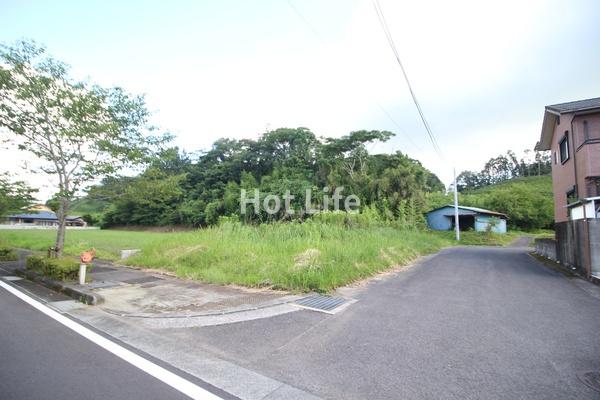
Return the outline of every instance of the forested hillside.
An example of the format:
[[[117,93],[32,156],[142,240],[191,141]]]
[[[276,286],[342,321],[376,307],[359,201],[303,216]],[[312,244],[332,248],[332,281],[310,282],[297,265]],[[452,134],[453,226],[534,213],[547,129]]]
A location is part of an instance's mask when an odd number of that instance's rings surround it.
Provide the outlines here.
[[[173,147],[164,151],[137,177],[110,177],[88,190],[87,196],[74,201],[72,212],[84,216],[88,222],[105,226],[171,226],[202,227],[216,224],[222,216],[251,223],[305,219],[310,217],[303,213],[307,188],[312,190],[311,206],[323,210],[322,196],[333,192],[336,187],[344,187],[344,195],[356,194],[361,202],[361,211],[371,219],[381,222],[391,222],[400,227],[424,227],[424,213],[433,208],[453,202],[452,194],[447,194],[441,181],[417,161],[399,152],[392,154],[368,154],[367,147],[370,143],[387,141],[394,134],[384,131],[356,131],[340,138],[319,138],[306,128],[281,128],[264,134],[257,140],[220,139],[207,151],[195,155]],[[510,226],[525,230],[551,228],[553,221],[553,203],[549,159],[546,153],[526,151],[520,159],[510,150],[504,155],[491,158],[480,172],[464,171],[457,177],[461,204],[491,209],[508,214]],[[288,189],[295,198],[293,205],[296,212],[291,215],[282,210],[274,216],[263,212],[240,215],[240,193],[243,188],[252,199],[256,188],[260,191],[260,201],[270,194],[283,195]]]
[[[522,156],[518,157],[514,151],[509,150],[506,153],[490,158],[479,172],[471,171],[463,171],[457,177],[457,186],[459,191],[467,191],[499,183],[513,178],[547,175],[551,173],[551,164],[550,153],[546,151],[529,150],[525,150]]]
[[[85,201],[80,200],[80,206],[92,204],[105,211],[102,220],[103,226],[144,225],[148,226],[177,225],[196,227],[216,224],[220,217],[226,216],[251,222],[299,219],[307,218],[301,211],[305,206],[306,189],[312,189],[311,205],[323,209],[321,198],[338,187],[344,187],[344,195],[356,194],[361,202],[361,210],[368,208],[370,213],[381,219],[398,221],[414,226],[423,223],[423,213],[426,207],[425,193],[445,191],[441,181],[417,161],[399,152],[392,154],[369,154],[366,149],[369,143],[386,141],[394,135],[385,131],[356,131],[340,138],[318,138],[307,128],[288,129],[282,128],[262,134],[258,140],[242,139],[221,139],[215,142],[210,150],[194,156],[174,148],[168,149],[155,159],[143,173],[135,177],[109,178],[90,189]],[[288,189],[295,198],[293,206],[298,212],[291,215],[282,211],[275,215],[268,215],[263,211],[240,216],[240,189],[246,189],[252,198],[255,189],[259,189],[261,201],[269,194],[283,195]]]

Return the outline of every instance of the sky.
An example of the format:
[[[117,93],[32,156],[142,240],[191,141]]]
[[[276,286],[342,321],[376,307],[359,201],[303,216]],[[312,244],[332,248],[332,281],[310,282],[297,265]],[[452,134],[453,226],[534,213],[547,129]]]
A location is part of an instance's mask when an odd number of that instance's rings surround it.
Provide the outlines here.
[[[411,98],[400,69],[381,29],[371,0],[121,1],[0,1],[0,41],[7,44],[26,37],[46,45],[51,55],[71,65],[72,76],[107,86],[120,86],[132,93],[145,94],[155,124],[177,136],[173,144],[189,152],[208,149],[217,138],[257,138],[265,131],[282,127],[307,127],[318,136],[338,137],[356,130],[390,130],[397,135],[387,143],[370,146],[370,152],[401,152],[419,160],[448,185],[452,180],[453,170],[480,170],[487,159],[511,149],[518,153],[533,148],[540,135],[544,105],[600,96],[600,4],[595,0],[553,1],[530,0],[482,1],[407,1],[379,0],[386,20],[415,92],[442,151],[443,159],[434,151]],[[52,180],[20,168],[32,157],[12,150],[0,150],[1,171],[10,171],[40,189],[42,201],[53,193]]]

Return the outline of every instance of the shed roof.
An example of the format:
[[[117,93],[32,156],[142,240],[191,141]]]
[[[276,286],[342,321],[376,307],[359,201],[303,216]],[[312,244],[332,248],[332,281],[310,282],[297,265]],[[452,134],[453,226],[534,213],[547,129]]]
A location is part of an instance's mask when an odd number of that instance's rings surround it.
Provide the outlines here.
[[[536,146],[536,150],[550,150],[553,131],[557,121],[557,119],[561,114],[578,113],[585,113],[589,112],[600,111],[600,97],[575,101],[551,105],[546,106],[545,109],[540,140]]]
[[[459,209],[469,211],[475,214],[481,214],[497,216],[506,219],[508,219],[507,215],[502,213],[497,212],[481,208],[464,206],[458,206]],[[446,208],[454,208],[454,205],[450,204],[445,206],[444,206],[428,211],[427,214],[439,210]]]

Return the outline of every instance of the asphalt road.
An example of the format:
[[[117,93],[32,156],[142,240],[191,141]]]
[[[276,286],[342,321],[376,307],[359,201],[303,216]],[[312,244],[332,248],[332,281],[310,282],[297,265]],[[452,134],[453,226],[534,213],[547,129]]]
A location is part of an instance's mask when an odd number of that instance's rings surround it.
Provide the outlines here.
[[[332,316],[310,311],[301,311],[263,320],[174,332],[184,342],[202,344],[224,358],[324,398],[347,399],[600,399],[600,393],[583,384],[576,374],[588,371],[600,371],[600,297],[594,295],[594,288],[584,290],[581,281],[570,280],[536,261],[522,248],[454,248],[445,250],[422,264],[391,278],[370,284],[357,295],[358,301],[342,313]]]
[[[188,399],[188,397],[105,350],[35,309],[0,287],[0,396],[1,400],[70,399],[80,399],[145,400]]]

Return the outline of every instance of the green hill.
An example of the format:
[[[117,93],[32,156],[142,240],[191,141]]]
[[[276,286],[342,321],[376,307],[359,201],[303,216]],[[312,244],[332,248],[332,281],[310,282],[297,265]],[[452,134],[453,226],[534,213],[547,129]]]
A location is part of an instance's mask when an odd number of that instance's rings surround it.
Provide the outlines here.
[[[461,194],[462,204],[481,207],[504,213],[509,216],[509,225],[527,230],[551,228],[554,221],[554,208],[551,175],[544,176],[537,176],[517,178],[466,192]]]

